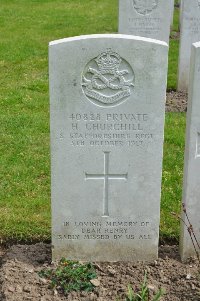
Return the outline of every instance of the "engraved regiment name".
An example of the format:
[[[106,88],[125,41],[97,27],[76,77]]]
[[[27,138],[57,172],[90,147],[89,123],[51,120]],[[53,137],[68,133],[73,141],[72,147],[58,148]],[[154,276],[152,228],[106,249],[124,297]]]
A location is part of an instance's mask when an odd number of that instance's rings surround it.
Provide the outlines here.
[[[146,147],[153,142],[154,136],[151,129],[151,125],[153,121],[152,117],[147,113],[113,113],[105,113],[107,112],[95,113],[92,112],[88,113],[83,112],[81,113],[76,113],[74,112],[68,117],[70,121],[71,132],[69,133],[69,137],[72,146],[77,147],[92,146],[90,147],[98,146],[102,147],[106,146],[119,147]],[[60,140],[66,139],[66,136],[60,131]]]

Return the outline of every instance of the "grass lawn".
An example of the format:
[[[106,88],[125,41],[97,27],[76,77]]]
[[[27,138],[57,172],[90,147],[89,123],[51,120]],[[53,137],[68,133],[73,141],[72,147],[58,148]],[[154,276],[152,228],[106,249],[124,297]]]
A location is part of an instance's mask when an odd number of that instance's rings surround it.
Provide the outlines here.
[[[1,35],[0,44],[0,112],[0,155],[0,238],[2,242],[13,239],[24,240],[43,240],[50,239],[50,160],[49,137],[49,111],[48,88],[48,42],[60,38],[84,34],[117,32],[117,26],[118,0],[11,0],[1,0],[0,9],[0,31]],[[161,219],[161,237],[178,237],[179,230],[178,221],[174,220],[170,212],[180,210],[182,182],[185,118],[185,114],[169,113],[166,117],[162,202]],[[170,43],[168,89],[176,89],[176,77],[179,40],[173,39]],[[175,14],[173,31],[178,31],[178,9],[176,9]]]

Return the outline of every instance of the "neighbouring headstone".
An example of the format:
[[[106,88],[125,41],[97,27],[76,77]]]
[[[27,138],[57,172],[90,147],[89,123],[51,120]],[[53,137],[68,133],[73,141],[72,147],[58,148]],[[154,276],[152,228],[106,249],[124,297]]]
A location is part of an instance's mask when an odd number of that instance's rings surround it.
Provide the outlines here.
[[[183,10],[183,1],[185,0],[180,0],[179,3],[179,29],[181,29],[182,20],[183,12],[182,14]]]
[[[181,22],[180,43],[179,60],[178,83],[178,91],[188,91],[189,77],[190,59],[192,42],[193,43],[200,41],[200,0],[181,0]]]
[[[172,5],[171,10],[171,28],[173,26],[174,16],[174,0],[170,0],[171,2],[171,7]]]
[[[160,40],[169,43],[170,27],[172,16],[173,10],[172,4],[172,0],[119,0],[119,33],[145,37]]]
[[[184,180],[183,195],[183,202],[186,208],[187,214],[193,227],[195,234],[199,243],[200,243],[200,104],[199,100],[200,90],[200,42],[193,44],[192,48],[191,61],[189,92],[188,100],[187,123],[186,145],[185,152]],[[183,222],[181,226],[180,253],[183,260],[187,259],[189,256],[196,255],[191,239],[186,227]],[[182,219],[189,225],[186,216],[183,211]]]
[[[75,260],[106,261],[119,261],[152,260],[157,257],[159,230],[160,200],[163,145],[163,136],[168,48],[167,44],[163,42],[132,36],[110,34],[85,36],[54,41],[50,43],[50,70],[51,131],[52,177],[52,233],[53,255],[54,260],[64,257]]]

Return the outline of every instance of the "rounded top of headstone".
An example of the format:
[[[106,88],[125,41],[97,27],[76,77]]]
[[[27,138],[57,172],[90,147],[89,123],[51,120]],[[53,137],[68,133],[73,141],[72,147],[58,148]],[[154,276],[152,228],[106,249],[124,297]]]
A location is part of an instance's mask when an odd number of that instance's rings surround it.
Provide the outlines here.
[[[90,35],[85,35],[72,37],[56,40],[49,42],[49,46],[52,46],[60,44],[73,42],[83,40],[90,40],[97,39],[99,40],[100,38],[105,39],[116,39],[133,40],[137,41],[146,42],[157,44],[165,46],[169,46],[168,45],[166,42],[159,40],[149,38],[138,36],[123,34],[94,34]]]

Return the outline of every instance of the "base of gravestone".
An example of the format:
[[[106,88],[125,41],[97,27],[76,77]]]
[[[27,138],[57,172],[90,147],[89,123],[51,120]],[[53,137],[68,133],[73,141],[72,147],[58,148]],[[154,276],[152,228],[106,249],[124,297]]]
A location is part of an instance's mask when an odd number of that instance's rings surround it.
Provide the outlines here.
[[[92,293],[80,292],[75,292],[71,293],[66,297],[58,291],[52,291],[49,287],[49,282],[38,277],[38,272],[43,269],[52,268],[51,259],[51,248],[50,244],[39,243],[32,245],[14,245],[6,250],[0,248],[0,300],[11,301],[22,300],[47,301],[55,301],[76,300],[84,301],[89,300],[114,301],[118,295],[120,301],[125,300],[128,285],[131,284],[135,291],[140,288],[144,278],[144,272],[147,271],[148,275],[148,285],[151,297],[160,287],[164,289],[166,293],[164,297],[165,301],[173,301],[182,300],[180,301],[198,300],[199,282],[197,278],[198,272],[198,266],[196,260],[192,259],[185,264],[181,262],[178,252],[178,246],[174,245],[162,245],[159,249],[159,259],[150,264],[138,263],[117,263],[95,263],[96,270],[100,284]]]

